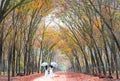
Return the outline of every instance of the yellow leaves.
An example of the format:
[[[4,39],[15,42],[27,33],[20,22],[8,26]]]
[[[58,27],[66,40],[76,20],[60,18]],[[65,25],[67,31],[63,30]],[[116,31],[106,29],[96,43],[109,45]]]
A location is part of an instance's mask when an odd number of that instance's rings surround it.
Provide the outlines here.
[[[25,6],[26,9],[32,12],[33,10],[38,9],[41,15],[42,13],[43,17],[45,14],[45,16],[50,12],[52,11],[51,8],[52,10],[53,0],[35,0],[31,2],[26,5]]]
[[[35,10],[37,10],[39,13],[40,14],[43,16],[45,16],[52,12],[55,7],[56,4],[59,4],[55,2],[57,1],[55,0],[34,0],[24,5],[22,5],[22,6],[15,9],[16,13],[25,11],[26,12],[29,14],[30,14]]]
[[[85,21],[89,22],[89,20],[87,16],[82,16],[82,17]]]
[[[51,28],[52,29],[48,28],[45,32],[45,36],[49,38],[47,39],[52,39],[53,40],[57,38],[58,40],[58,34],[55,30]]]
[[[71,52],[71,48],[66,48],[67,53],[68,52]]]
[[[44,0],[44,3],[48,5],[49,8],[50,6],[54,0]]]
[[[62,33],[64,32],[56,30],[53,28],[49,26],[46,30],[42,30],[45,28],[40,28],[40,30],[38,30],[37,35],[38,33],[41,38],[42,38],[43,31],[44,31],[44,35],[43,42],[44,47],[47,47],[45,48],[52,46],[53,44],[57,44],[56,45],[53,49],[55,50],[58,49],[63,51],[61,52],[66,52],[71,53],[71,51],[74,46],[75,45],[70,44],[71,40],[69,36],[66,37],[65,34]],[[40,43],[37,41],[35,42],[38,44],[34,44],[37,46],[35,47],[40,47]],[[65,30],[64,33],[68,32],[68,30]]]
[[[53,9],[49,9],[45,11],[42,13],[42,16],[46,16],[47,15],[51,12],[52,12]]]
[[[16,7],[15,12],[18,13],[19,11],[18,7],[17,9]]]
[[[57,45],[59,48],[63,48],[64,46],[64,41],[62,40],[60,40]]]
[[[45,0],[43,6],[41,8],[42,16],[46,16],[47,15],[51,12],[53,11],[53,7],[55,7],[52,5],[55,5],[53,1],[55,0]]]
[[[64,0],[60,0],[61,4],[64,4],[66,2]]]
[[[71,51],[71,49],[65,40],[62,39],[58,42],[57,47],[58,48],[64,52],[70,53]]]
[[[31,2],[32,3],[27,4],[27,6],[29,9],[33,9],[40,8],[42,6],[43,2],[40,0],[35,0]]]
[[[94,22],[93,26],[96,30],[96,28],[101,28],[102,27],[102,23],[100,18],[95,18],[93,22]]]
[[[36,33],[38,34],[36,35],[40,37],[39,41],[40,39],[39,43],[41,41],[43,41],[45,47],[48,47],[56,43],[60,40],[60,36],[59,38],[58,33],[58,32],[54,30],[56,29],[54,29],[50,27],[46,29],[42,28],[40,28]],[[36,44],[36,48],[37,47],[41,45],[39,44],[40,45]],[[43,34],[44,31],[44,36]],[[37,41],[36,43],[38,43]],[[42,36],[43,36],[43,37],[42,38]]]
[[[43,5],[43,1],[41,0],[36,0],[32,2],[31,6],[34,8],[39,8]]]

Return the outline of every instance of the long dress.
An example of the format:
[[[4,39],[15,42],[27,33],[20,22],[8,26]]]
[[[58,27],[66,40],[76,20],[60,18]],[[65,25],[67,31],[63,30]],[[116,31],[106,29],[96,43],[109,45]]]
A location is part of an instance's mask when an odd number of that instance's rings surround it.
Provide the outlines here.
[[[48,75],[48,68],[49,67],[45,66],[45,75],[43,76],[47,77]]]
[[[50,77],[53,77],[53,66],[50,66]]]

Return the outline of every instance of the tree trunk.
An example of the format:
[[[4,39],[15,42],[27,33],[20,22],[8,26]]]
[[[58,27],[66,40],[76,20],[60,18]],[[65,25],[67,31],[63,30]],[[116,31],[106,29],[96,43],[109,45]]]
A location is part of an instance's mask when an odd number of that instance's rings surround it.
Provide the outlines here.
[[[94,48],[94,53],[95,57],[97,64],[96,62],[97,66],[96,68],[97,70],[98,68],[98,72],[96,70],[97,74],[99,72],[99,75],[101,75],[101,72],[99,60],[95,47]]]
[[[12,77],[16,76],[15,75],[15,42],[13,46],[13,50],[12,61]]]
[[[103,37],[104,45],[106,58],[107,58],[108,68],[109,72],[109,76],[111,76],[111,72],[110,65],[109,57],[107,47],[104,37],[103,35]]]
[[[95,66],[96,68],[95,60],[94,56],[92,52],[92,49],[89,47],[90,52],[91,56],[92,68],[92,74],[95,75]]]
[[[11,65],[12,53],[12,48],[9,49],[8,58],[8,81],[10,81],[10,73]]]
[[[102,68],[104,75],[106,75],[106,70],[105,72],[104,64],[102,58],[102,57],[99,50],[97,45],[95,39],[91,36],[95,45],[96,50],[98,54],[100,61],[100,65]]]
[[[2,66],[2,56],[3,44],[3,26],[0,31],[0,70]],[[1,71],[0,73],[1,75]]]
[[[79,61],[78,56],[76,56],[73,52],[73,55],[75,58],[77,64],[78,72],[81,72],[80,62]]]
[[[2,42],[2,38],[0,36],[0,67],[2,67],[2,45],[3,47]]]
[[[114,51],[112,47],[111,49],[113,51],[111,51],[114,59],[115,67],[116,74],[116,78],[119,79],[118,68],[118,62],[117,55],[114,48]],[[112,44],[114,47],[115,49],[115,43],[113,41]]]
[[[26,75],[26,71],[27,67],[26,69],[27,63],[27,45],[25,45],[25,50],[24,54],[25,52],[24,57],[24,75]]]
[[[18,59],[18,72],[19,74],[21,69],[20,68],[20,58],[21,56],[19,52]]]
[[[39,59],[38,59],[38,68],[37,68],[38,69],[37,72],[39,73],[40,72],[40,60],[41,60],[41,53],[39,54]],[[40,51],[41,52],[41,51]]]

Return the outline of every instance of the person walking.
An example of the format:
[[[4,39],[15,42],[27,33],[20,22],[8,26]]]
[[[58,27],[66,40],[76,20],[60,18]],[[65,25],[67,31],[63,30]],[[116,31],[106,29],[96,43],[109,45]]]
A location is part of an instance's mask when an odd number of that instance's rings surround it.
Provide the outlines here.
[[[44,67],[45,72],[44,76],[47,77],[48,77],[48,63],[46,62],[44,62],[40,65]]]
[[[43,68],[45,68],[45,75],[43,76],[48,77],[48,66],[47,65]]]
[[[55,76],[53,72],[53,69],[58,67],[58,64],[55,62],[51,62],[49,68],[50,66],[49,70],[50,72],[50,76],[51,78]]]
[[[53,71],[53,66],[51,64],[49,69],[50,71],[50,77],[52,78],[54,76]]]

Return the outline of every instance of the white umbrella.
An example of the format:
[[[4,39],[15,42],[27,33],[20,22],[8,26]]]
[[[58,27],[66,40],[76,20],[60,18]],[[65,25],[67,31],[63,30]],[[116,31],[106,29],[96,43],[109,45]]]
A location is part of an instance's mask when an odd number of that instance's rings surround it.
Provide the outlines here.
[[[55,62],[51,62],[51,65],[54,67],[58,67],[58,64]]]
[[[40,65],[43,66],[47,66],[49,64],[46,62],[44,62]]]

